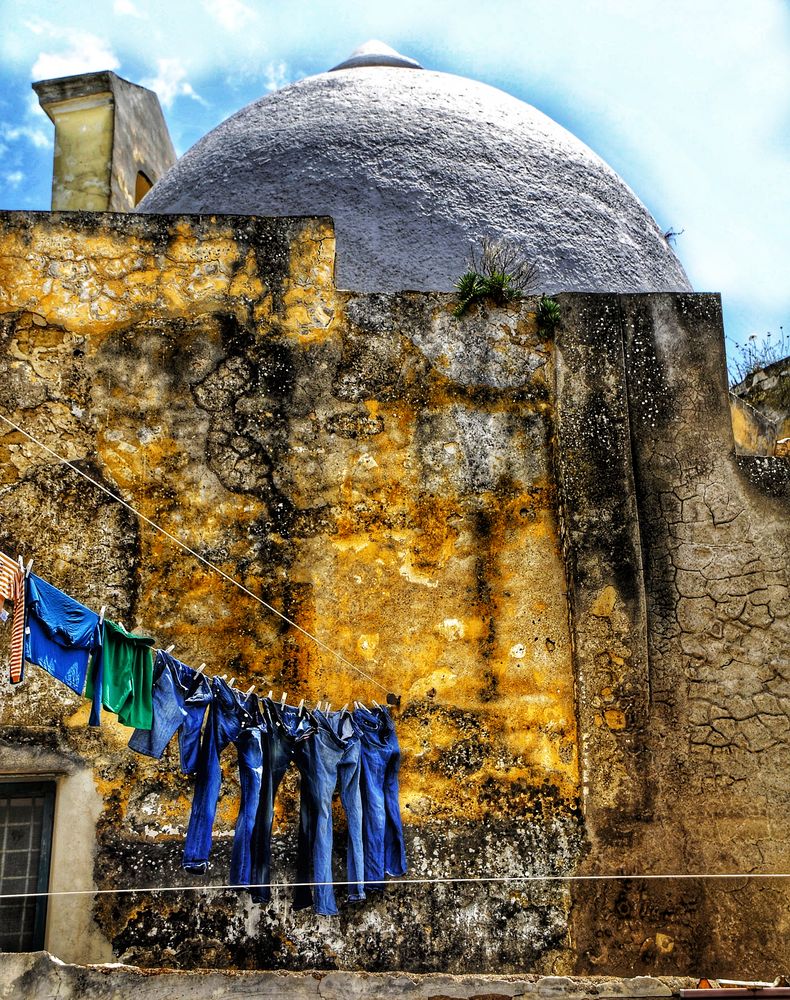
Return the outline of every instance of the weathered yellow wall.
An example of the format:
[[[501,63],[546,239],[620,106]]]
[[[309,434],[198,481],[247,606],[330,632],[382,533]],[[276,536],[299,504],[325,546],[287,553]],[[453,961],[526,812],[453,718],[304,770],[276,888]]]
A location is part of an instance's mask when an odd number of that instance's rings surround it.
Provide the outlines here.
[[[52,197],[52,210],[106,211],[109,205],[111,165],[113,140],[113,118],[112,95],[108,92],[59,105],[50,105],[48,110],[56,124],[56,139],[53,168]]]
[[[87,462],[109,487],[380,682],[384,691],[353,672],[153,530],[129,517],[15,432],[0,433],[3,542],[36,558],[36,571],[109,616],[146,629],[186,661],[235,676],[240,687],[287,689],[290,699],[383,700],[385,691],[400,693],[401,789],[405,821],[424,832],[412,860],[416,872],[468,871],[524,870],[524,830],[570,825],[560,864],[572,864],[578,832],[578,781],[572,664],[551,455],[551,351],[528,308],[456,322],[447,296],[363,297],[334,290],[334,236],[329,221],[275,222],[99,217],[75,227],[53,216],[5,227],[0,244],[0,310],[5,316],[4,353],[13,390],[2,397],[3,411],[69,459]],[[124,749],[129,734],[106,714],[101,736],[86,728],[88,706],[32,667],[28,682],[3,699],[2,724],[60,726],[67,746],[94,763],[96,784],[106,806],[98,840],[170,844],[175,858],[188,820],[191,784],[176,773],[173,749],[160,765]],[[238,804],[230,752],[217,830],[230,833]],[[552,929],[538,949],[552,968],[565,930]],[[135,881],[137,874],[102,859],[105,884]],[[103,908],[101,924],[116,939],[131,916]],[[293,792],[286,790],[278,818],[294,817]],[[551,863],[535,833],[537,867]],[[551,906],[567,906],[559,887]],[[434,924],[423,898],[425,927]]]
[[[735,445],[739,454],[750,455],[773,455],[777,437],[777,431],[775,427],[765,416],[748,404],[731,393],[729,397],[730,409]]]

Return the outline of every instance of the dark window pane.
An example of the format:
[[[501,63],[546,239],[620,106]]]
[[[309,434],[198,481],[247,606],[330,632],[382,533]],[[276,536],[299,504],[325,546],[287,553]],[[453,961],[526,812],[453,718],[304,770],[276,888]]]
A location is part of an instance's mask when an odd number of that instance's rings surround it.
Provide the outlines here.
[[[0,784],[0,898],[0,921],[0,950],[11,951],[36,950],[42,948],[47,899],[45,895],[35,895],[47,891],[54,793],[54,783],[17,783],[8,782]],[[46,849],[46,855],[42,857],[42,848]]]

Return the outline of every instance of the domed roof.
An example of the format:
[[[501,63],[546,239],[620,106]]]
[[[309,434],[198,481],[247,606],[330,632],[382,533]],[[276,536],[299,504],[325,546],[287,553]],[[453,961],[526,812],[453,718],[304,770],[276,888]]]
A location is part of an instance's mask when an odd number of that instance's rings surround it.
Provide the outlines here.
[[[533,107],[497,89],[466,78],[426,70],[380,43],[367,43],[334,70],[299,81],[247,105],[195,144],[154,186],[136,210],[149,213],[201,213],[276,216],[329,215],[334,218],[337,240],[336,278],[339,287],[366,291],[449,290],[468,263],[470,247],[485,235],[512,240],[537,267],[538,288],[550,292],[565,290],[626,292],[691,290],[688,280],[654,220],[617,174],[579,140]]]

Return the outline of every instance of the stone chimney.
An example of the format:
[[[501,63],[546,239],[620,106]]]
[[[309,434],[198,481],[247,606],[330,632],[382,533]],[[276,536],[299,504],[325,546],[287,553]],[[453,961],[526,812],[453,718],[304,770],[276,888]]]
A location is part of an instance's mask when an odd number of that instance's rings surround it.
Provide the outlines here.
[[[167,169],[175,163],[176,155],[157,95],[152,91],[129,82],[108,70],[32,83],[40,104],[55,126],[54,160],[52,190],[52,210],[76,210],[129,212]]]

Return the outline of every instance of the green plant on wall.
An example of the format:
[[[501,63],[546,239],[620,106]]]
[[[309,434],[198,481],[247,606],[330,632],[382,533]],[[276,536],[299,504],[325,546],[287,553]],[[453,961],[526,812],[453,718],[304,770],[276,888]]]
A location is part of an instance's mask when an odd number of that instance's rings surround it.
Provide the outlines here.
[[[547,333],[552,333],[558,324],[560,319],[560,307],[558,302],[553,298],[543,295],[538,303],[537,316],[537,324],[540,331]]]
[[[534,290],[537,269],[536,264],[525,259],[519,249],[506,241],[483,237],[478,248],[473,248],[470,254],[469,269],[454,283],[459,300],[453,314],[460,318],[473,303],[488,299],[499,306],[520,298]]]

